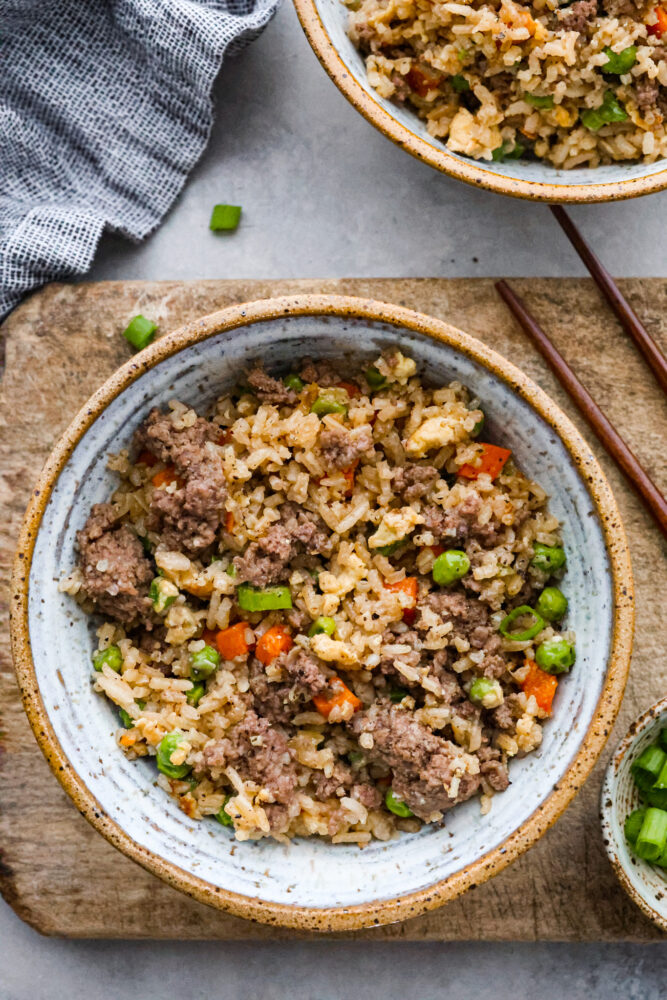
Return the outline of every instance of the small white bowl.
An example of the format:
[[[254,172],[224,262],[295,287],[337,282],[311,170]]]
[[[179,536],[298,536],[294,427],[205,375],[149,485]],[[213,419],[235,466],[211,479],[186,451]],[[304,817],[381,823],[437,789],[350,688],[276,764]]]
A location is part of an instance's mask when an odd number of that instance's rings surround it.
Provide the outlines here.
[[[629,896],[652,921],[663,930],[667,930],[667,872],[640,859],[629,846],[624,835],[624,822],[629,813],[641,804],[631,772],[632,764],[647,746],[655,741],[661,728],[667,727],[667,696],[659,701],[633,722],[626,736],[621,742],[608,766],[601,794],[601,822],[605,847],[617,877]]]

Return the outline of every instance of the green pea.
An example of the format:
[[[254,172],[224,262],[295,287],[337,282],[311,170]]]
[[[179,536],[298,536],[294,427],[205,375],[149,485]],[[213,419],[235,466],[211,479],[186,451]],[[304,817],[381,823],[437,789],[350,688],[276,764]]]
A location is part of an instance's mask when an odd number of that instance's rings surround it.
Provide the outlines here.
[[[402,688],[391,688],[389,695],[390,701],[393,703],[400,703],[404,698],[408,696],[409,692]]]
[[[385,804],[389,811],[402,818],[408,818],[413,816],[414,814],[404,802],[395,795],[394,791],[390,787],[385,796]]]
[[[329,636],[332,636],[336,630],[336,622],[333,618],[325,616],[319,616],[313,623],[310,628],[308,633],[309,637],[324,633]]]
[[[233,827],[234,823],[232,818],[226,810],[226,806],[231,798],[231,795],[227,795],[221,808],[215,815],[215,819],[225,827]]]
[[[470,560],[464,551],[452,549],[441,553],[435,560],[432,569],[432,574],[434,582],[440,586],[448,586],[452,584],[457,580],[462,578],[470,569]]]
[[[210,677],[216,670],[220,663],[220,655],[216,649],[206,644],[201,650],[190,654],[190,678],[194,681],[199,681]]]
[[[97,652],[93,658],[93,663],[94,669],[98,672],[102,671],[103,666],[108,666],[116,672],[120,672],[123,661],[122,655],[118,645],[110,645],[105,650]]]
[[[635,63],[637,58],[637,48],[634,44],[617,53],[609,46],[605,47],[604,52],[607,57],[607,63],[601,67],[603,73],[618,75],[623,75],[629,72],[629,71]]]
[[[206,685],[200,681],[193,684],[193,686],[190,690],[186,692],[186,700],[189,705],[196,707],[206,692]]]
[[[296,392],[301,392],[305,384],[299,376],[293,373],[289,373],[283,380],[284,385],[288,388]]]
[[[566,639],[552,638],[541,643],[536,650],[535,659],[539,667],[546,672],[552,674],[557,674],[568,672],[574,663],[576,656],[574,647]]]
[[[176,780],[182,779],[188,775],[192,769],[191,766],[185,763],[178,765],[172,764],[171,759],[172,754],[176,751],[184,739],[184,735],[178,731],[172,731],[163,737],[157,749],[156,761],[158,770],[164,774],[169,778]]]
[[[556,587],[547,587],[541,593],[536,603],[536,609],[543,619],[550,622],[557,621],[563,618],[567,611],[568,607],[568,601],[564,594]]]
[[[566,555],[565,551],[562,547],[554,546],[548,546],[538,542],[533,543],[534,556],[531,561],[531,565],[538,569],[551,574],[566,565]]]
[[[387,380],[375,366],[370,366],[365,373],[366,380],[369,386],[373,391],[377,391],[385,387],[387,383]]]
[[[484,677],[480,677],[475,679],[471,685],[468,696],[471,701],[478,704],[482,703],[484,698],[496,691],[496,686],[491,679]]]

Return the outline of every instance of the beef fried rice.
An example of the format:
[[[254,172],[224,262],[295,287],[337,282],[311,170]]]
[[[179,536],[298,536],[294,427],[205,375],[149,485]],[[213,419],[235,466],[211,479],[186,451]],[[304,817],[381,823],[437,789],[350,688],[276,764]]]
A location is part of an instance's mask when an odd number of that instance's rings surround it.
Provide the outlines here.
[[[350,13],[349,34],[365,59],[369,82],[381,96],[409,105],[425,122],[430,136],[445,141],[449,149],[476,159],[499,160],[530,157],[545,160],[559,168],[590,167],[622,161],[642,160],[649,163],[667,155],[667,47],[667,6],[656,5],[655,0],[530,0],[524,4],[511,0],[346,0]]]
[[[135,432],[132,449],[109,458],[120,481],[109,502],[95,505],[77,539],[77,566],[59,586],[100,618],[93,683],[119,710],[118,744],[129,758],[154,757],[160,786],[194,819],[217,819],[241,840],[316,835],[358,845],[442,821],[448,809],[479,794],[483,813],[510,782],[509,761],[538,749],[560,677],[574,662],[574,637],[561,626],[568,602],[556,584],[566,565],[557,519],[549,512],[545,492],[521,473],[508,450],[485,440],[483,406],[459,383],[430,389],[421,381],[413,360],[392,349],[363,370],[344,374],[328,362],[305,361],[281,379],[255,367],[204,416],[179,402],[152,412]]]

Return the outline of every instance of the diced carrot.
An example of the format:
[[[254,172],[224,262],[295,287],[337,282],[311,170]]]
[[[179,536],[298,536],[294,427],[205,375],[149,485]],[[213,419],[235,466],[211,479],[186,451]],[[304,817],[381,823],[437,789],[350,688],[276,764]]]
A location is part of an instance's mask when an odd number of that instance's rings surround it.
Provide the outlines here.
[[[120,737],[119,741],[122,746],[128,748],[132,746],[136,743],[139,735],[135,730],[130,730],[123,733]]]
[[[358,458],[351,466],[341,471],[346,481],[345,496],[349,498],[353,493],[356,470],[360,460]]]
[[[157,459],[155,455],[147,449],[143,449],[139,454],[137,458],[137,463],[146,465],[148,467],[153,467],[157,463]]]
[[[434,76],[427,73],[419,66],[413,65],[405,77],[406,81],[411,89],[421,97],[426,97],[429,91],[437,88],[442,81],[442,76]]]
[[[215,638],[215,643],[222,658],[226,660],[232,660],[236,658],[247,654],[250,647],[247,638],[247,634],[249,627],[246,622],[239,622],[234,625],[218,632]]]
[[[414,606],[416,604],[418,591],[418,582],[416,577],[406,577],[393,583],[384,583],[385,588],[393,592],[403,593],[412,600],[412,606],[404,608],[403,615],[403,620],[408,624],[413,624],[416,616],[416,610]]]
[[[174,466],[166,466],[164,469],[155,474],[152,478],[152,483],[155,488],[159,488],[166,485],[176,482],[180,486],[184,485],[182,479],[177,475]]]
[[[351,704],[354,712],[361,708],[362,703],[356,696],[344,683],[339,677],[333,677],[329,683],[330,695],[324,694],[314,696],[313,701],[319,713],[327,718],[335,707],[343,707],[347,704]]]
[[[225,445],[229,442],[231,435],[230,430],[226,428],[218,437],[216,443],[221,446]]]
[[[235,524],[235,518],[233,512],[227,512],[225,518],[225,530],[228,534],[232,532]]]
[[[287,652],[293,647],[293,641],[288,631],[282,625],[275,625],[268,629],[257,642],[256,655],[259,660],[266,665],[270,663],[283,652]]]
[[[349,397],[354,398],[360,396],[360,391],[359,387],[355,384],[347,381],[342,381],[337,383],[337,387],[345,389]]]
[[[430,546],[430,550],[435,558],[436,558],[445,551],[444,546],[437,544],[436,545]]]
[[[558,677],[543,671],[534,660],[527,660],[529,671],[522,684],[522,688],[527,697],[534,696],[539,708],[550,715],[553,701],[558,683]]]
[[[667,10],[664,8],[659,6],[654,9],[654,13],[657,19],[655,23],[647,25],[647,33],[660,38],[663,34],[667,33]]]
[[[511,454],[510,450],[486,443],[481,444],[482,451],[479,465],[475,466],[467,463],[461,466],[459,470],[459,476],[470,479],[476,479],[480,474],[485,473],[489,475],[493,481],[500,473]]]

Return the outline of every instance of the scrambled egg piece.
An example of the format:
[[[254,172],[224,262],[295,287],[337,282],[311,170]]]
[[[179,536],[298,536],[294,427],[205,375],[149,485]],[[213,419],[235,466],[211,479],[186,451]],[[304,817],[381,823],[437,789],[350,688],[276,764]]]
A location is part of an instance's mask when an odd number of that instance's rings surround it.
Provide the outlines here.
[[[317,634],[311,638],[311,648],[318,657],[326,662],[335,662],[345,666],[352,666],[358,662],[357,654],[348,644],[342,641],[334,639],[323,633]]]
[[[375,366],[386,379],[389,382],[398,382],[401,384],[405,384],[409,378],[415,375],[417,370],[416,362],[411,358],[404,356],[401,352],[397,351],[392,355],[392,365],[382,356],[376,361]]]
[[[376,531],[369,539],[369,548],[375,549],[389,545],[401,540],[411,533],[415,526],[422,521],[422,517],[410,505],[402,508],[387,511],[383,517]]]
[[[419,458],[424,456],[430,450],[439,449],[443,446],[459,442],[465,437],[466,432],[457,414],[443,415],[428,418],[414,431],[405,444],[405,449],[408,455]]]

